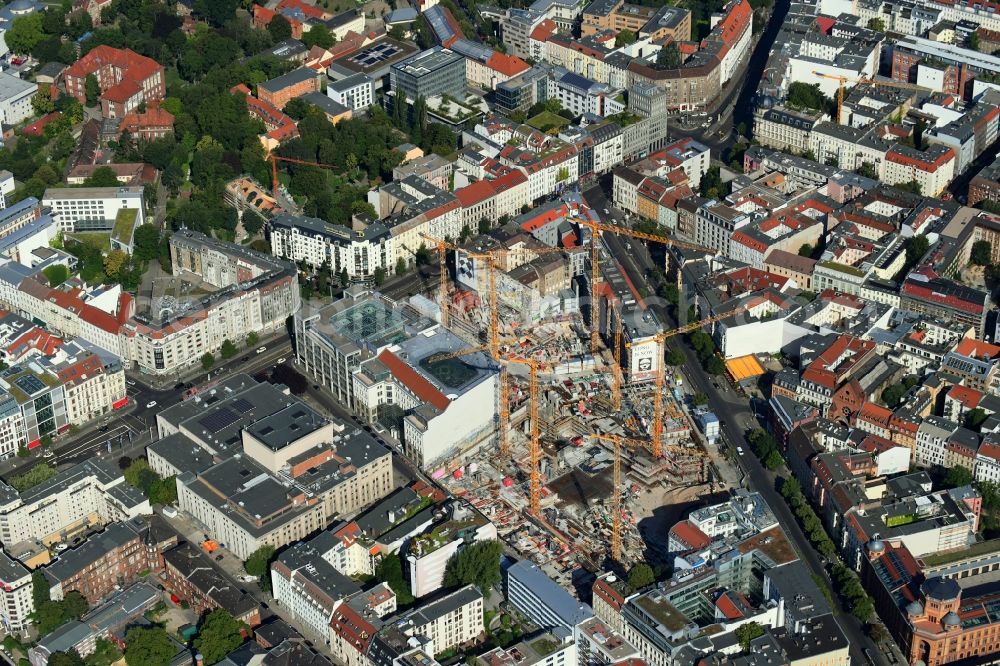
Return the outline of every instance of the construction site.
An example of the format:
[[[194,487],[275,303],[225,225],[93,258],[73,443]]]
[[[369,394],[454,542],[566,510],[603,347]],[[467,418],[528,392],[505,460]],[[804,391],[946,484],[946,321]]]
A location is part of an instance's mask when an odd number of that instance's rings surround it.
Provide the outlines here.
[[[454,465],[439,469],[434,476],[456,496],[464,497],[494,522],[505,541],[563,583],[581,563],[597,567],[612,561],[627,567],[635,561],[665,559],[666,527],[640,530],[640,523],[663,514],[664,505],[686,506],[716,491],[719,477],[711,458],[719,453],[701,436],[685,407],[687,399],[682,375],[665,365],[665,340],[713,323],[707,320],[668,330],[645,305],[616,262],[602,249],[601,233],[614,233],[668,245],[684,243],[580,218],[580,230],[589,229],[589,247],[550,247],[518,237],[498,243],[494,237],[461,246],[427,236],[428,246],[437,248],[442,279],[437,295],[442,323],[471,344],[468,349],[436,355],[431,362],[451,365],[476,352],[485,352],[501,367],[497,412],[497,446],[481,447]],[[534,283],[555,254],[562,255],[577,288],[569,294],[558,291],[558,304],[549,293],[530,292],[517,286]]]

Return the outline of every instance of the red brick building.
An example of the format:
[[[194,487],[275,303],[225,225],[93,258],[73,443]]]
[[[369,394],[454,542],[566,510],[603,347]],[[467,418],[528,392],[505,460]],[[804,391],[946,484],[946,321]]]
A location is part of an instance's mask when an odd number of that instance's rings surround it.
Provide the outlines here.
[[[50,585],[50,594],[53,599],[62,599],[68,592],[76,590],[83,595],[91,606],[98,604],[113,593],[139,580],[140,575],[157,574],[163,569],[162,551],[176,544],[176,535],[157,516],[110,524],[105,531],[91,536],[79,546],[64,552],[42,570]]]
[[[123,118],[118,130],[119,136],[126,132],[134,139],[151,140],[163,137],[173,132],[174,116],[156,103],[147,108],[146,112],[142,113],[135,111],[129,113]]]
[[[235,619],[245,623],[251,627],[255,627],[261,623],[260,606],[254,598],[237,587],[215,567],[210,557],[187,541],[163,553],[165,579],[164,587],[181,601],[187,601],[199,615],[221,607],[232,615]]]
[[[102,44],[91,51],[67,69],[64,74],[66,91],[82,103],[86,103],[86,78],[91,74],[96,77],[101,92],[100,99],[102,114],[106,117],[122,117],[142,104],[162,100],[165,96],[164,68],[158,63],[129,49],[116,49]]]
[[[311,92],[317,92],[321,91],[320,77],[314,70],[307,68],[300,68],[288,73],[263,82],[257,86],[257,95],[258,99],[271,105],[281,111],[290,100],[307,94]]]

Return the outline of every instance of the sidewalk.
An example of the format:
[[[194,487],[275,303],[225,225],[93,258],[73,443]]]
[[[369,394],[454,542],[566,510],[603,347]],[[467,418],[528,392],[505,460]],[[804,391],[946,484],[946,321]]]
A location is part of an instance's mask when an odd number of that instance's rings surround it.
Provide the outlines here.
[[[230,369],[234,365],[238,367],[242,358],[249,355],[251,362],[256,358],[255,349],[247,348],[242,348],[235,356],[215,365],[207,372],[198,363],[165,375],[149,375],[133,371],[129,374],[129,378],[141,386],[155,392],[171,391],[178,383],[199,384],[209,380],[209,376],[215,376]],[[269,347],[277,342],[291,344],[287,332],[283,330],[261,338],[257,341],[257,347],[264,346]],[[275,358],[282,355],[290,356],[292,351],[286,350],[281,354],[276,354]],[[268,348],[268,356],[272,355],[277,349]]]

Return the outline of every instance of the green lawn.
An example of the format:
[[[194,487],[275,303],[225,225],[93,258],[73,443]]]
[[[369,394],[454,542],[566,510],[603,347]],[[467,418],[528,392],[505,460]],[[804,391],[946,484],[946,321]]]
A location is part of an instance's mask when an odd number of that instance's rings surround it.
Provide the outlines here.
[[[101,248],[105,252],[110,251],[110,236],[109,232],[78,232],[76,233],[69,233],[65,234],[66,239],[71,239],[76,240],[82,243],[89,243]]]
[[[557,114],[548,111],[544,111],[527,120],[527,124],[543,132],[547,132],[550,128],[560,128],[570,123],[569,120]]]

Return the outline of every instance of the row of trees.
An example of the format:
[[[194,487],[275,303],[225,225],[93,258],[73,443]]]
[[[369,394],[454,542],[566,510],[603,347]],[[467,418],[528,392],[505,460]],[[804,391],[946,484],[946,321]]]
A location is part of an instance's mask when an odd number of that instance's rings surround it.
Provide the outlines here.
[[[725,364],[716,353],[716,346],[714,341],[710,335],[700,328],[688,333],[688,340],[695,351],[702,365],[704,370],[710,374],[719,375],[725,373]],[[689,320],[694,320],[694,315],[692,312]]]
[[[803,530],[816,550],[826,557],[832,556],[836,551],[835,545],[826,533],[821,521],[804,496],[799,481],[793,477],[789,477],[782,482],[781,493],[799,520]]]
[[[754,453],[767,469],[773,471],[779,468],[784,464],[784,460],[781,454],[776,441],[773,437],[763,429],[757,428],[750,433],[748,440]]]

